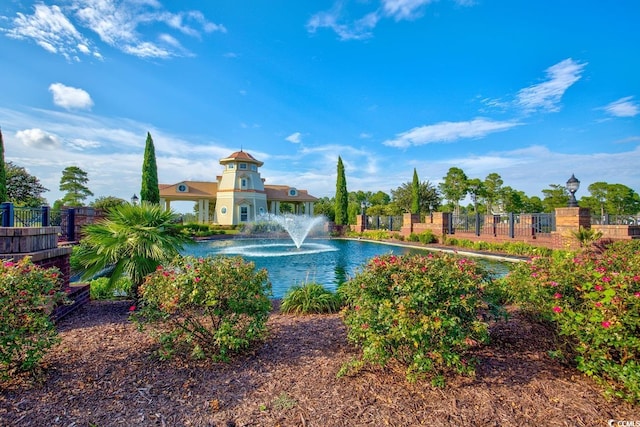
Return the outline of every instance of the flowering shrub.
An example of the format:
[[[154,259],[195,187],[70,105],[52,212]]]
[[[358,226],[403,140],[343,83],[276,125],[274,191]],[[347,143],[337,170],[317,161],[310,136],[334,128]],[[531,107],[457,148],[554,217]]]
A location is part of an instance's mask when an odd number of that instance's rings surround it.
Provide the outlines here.
[[[474,362],[466,355],[469,348],[488,339],[488,325],[478,318],[485,304],[483,300],[483,288],[491,281],[488,273],[473,261],[447,254],[436,253],[425,255],[387,255],[373,258],[354,278],[339,287],[339,291],[346,305],[342,312],[349,340],[363,348],[361,358],[343,367],[340,374],[345,374],[371,363],[385,366],[389,360],[394,359],[405,365],[407,378],[412,381],[422,377],[429,377],[435,385],[444,385],[444,375],[451,372],[472,375],[475,371]]]
[[[132,315],[142,326],[146,324],[157,324],[162,349],[160,355],[168,359],[179,347],[189,347],[194,357],[210,357],[216,360],[228,360],[231,353],[246,349],[255,341],[262,338],[266,330],[266,321],[271,308],[270,296],[271,286],[265,269],[256,271],[253,263],[246,262],[240,257],[233,258],[219,256],[211,258],[177,257],[167,268],[158,267],[157,271],[148,276],[140,290],[141,300],[141,309]]]
[[[49,348],[58,342],[57,332],[50,316],[53,306],[64,299],[64,293],[59,291],[61,287],[58,269],[43,269],[32,263],[28,257],[17,262],[5,261],[0,264],[0,377],[5,378],[18,371],[30,371],[37,367],[43,356]]]
[[[512,299],[529,311],[537,314],[556,325],[560,336],[565,337],[557,353],[575,360],[578,369],[605,384],[608,393],[635,402],[640,402],[640,241],[615,242],[601,253],[590,251],[553,258],[540,256],[518,266],[505,278],[506,288]]]

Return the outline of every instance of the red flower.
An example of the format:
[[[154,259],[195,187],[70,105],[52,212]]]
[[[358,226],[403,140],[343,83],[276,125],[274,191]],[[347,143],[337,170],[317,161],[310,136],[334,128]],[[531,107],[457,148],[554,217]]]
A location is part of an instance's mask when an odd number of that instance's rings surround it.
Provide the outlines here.
[[[559,299],[562,298],[562,294],[558,293],[555,293],[554,296],[555,299]]]
[[[136,310],[136,306],[134,305],[133,305],[129,307],[129,311],[132,312]]]
[[[595,285],[594,287],[596,291],[602,291],[603,289],[604,288],[600,285]]]
[[[562,308],[558,306],[554,306],[553,309],[553,311],[557,313],[561,313],[562,312]]]
[[[607,329],[608,328],[611,326],[611,322],[607,321],[603,321],[601,324],[603,328]]]

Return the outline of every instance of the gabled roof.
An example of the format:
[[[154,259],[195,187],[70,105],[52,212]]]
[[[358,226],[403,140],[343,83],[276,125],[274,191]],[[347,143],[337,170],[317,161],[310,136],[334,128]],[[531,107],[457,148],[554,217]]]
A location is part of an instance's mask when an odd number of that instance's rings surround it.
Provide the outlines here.
[[[195,199],[209,199],[216,198],[217,190],[217,182],[197,181],[183,181],[173,184],[160,184],[158,185],[160,192],[160,197],[167,198],[175,200],[177,198],[183,197],[188,200]],[[182,184],[186,185],[188,189],[186,192],[178,191],[178,187]]]
[[[265,185],[264,188],[267,195],[267,200],[271,201],[298,202],[314,202],[318,200],[318,198],[308,194],[307,190],[296,189],[298,195],[292,196],[289,194],[289,190],[294,187],[283,185]]]

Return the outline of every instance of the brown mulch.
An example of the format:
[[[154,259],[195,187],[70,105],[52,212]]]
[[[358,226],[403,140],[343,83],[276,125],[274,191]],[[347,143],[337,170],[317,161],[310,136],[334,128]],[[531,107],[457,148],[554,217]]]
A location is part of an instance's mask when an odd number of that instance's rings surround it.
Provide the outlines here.
[[[45,368],[38,380],[22,378],[0,388],[0,425],[5,426],[403,426],[607,426],[607,420],[640,420],[640,407],[605,399],[595,383],[575,370],[549,358],[546,352],[552,348],[551,335],[542,325],[530,322],[515,312],[508,322],[496,323],[491,330],[492,343],[475,351],[479,361],[476,378],[452,378],[443,390],[424,383],[408,384],[398,369],[370,369],[352,377],[336,378],[341,365],[358,354],[347,342],[345,329],[338,315],[318,315],[298,317],[281,314],[276,304],[269,321],[270,337],[250,354],[236,358],[229,363],[196,362],[179,358],[163,362],[154,356],[155,343],[128,321],[128,301],[114,302],[92,302],[61,321],[59,327],[62,342],[51,350],[45,358]]]

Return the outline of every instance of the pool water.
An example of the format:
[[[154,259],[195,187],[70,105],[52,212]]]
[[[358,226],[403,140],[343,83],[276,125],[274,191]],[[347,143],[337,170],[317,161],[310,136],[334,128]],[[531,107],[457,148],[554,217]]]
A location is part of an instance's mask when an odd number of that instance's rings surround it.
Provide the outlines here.
[[[312,282],[319,283],[331,290],[335,290],[338,285],[350,279],[372,258],[378,255],[392,254],[397,255],[425,253],[426,249],[389,245],[367,241],[336,239],[306,239],[299,249],[290,239],[231,239],[200,242],[186,247],[182,254],[198,257],[212,256],[221,254],[230,256],[241,255],[245,260],[253,261],[258,269],[266,268],[271,282],[274,298],[282,298],[290,287]],[[477,259],[488,269],[498,275],[506,273],[509,269],[506,264],[485,259]]]

